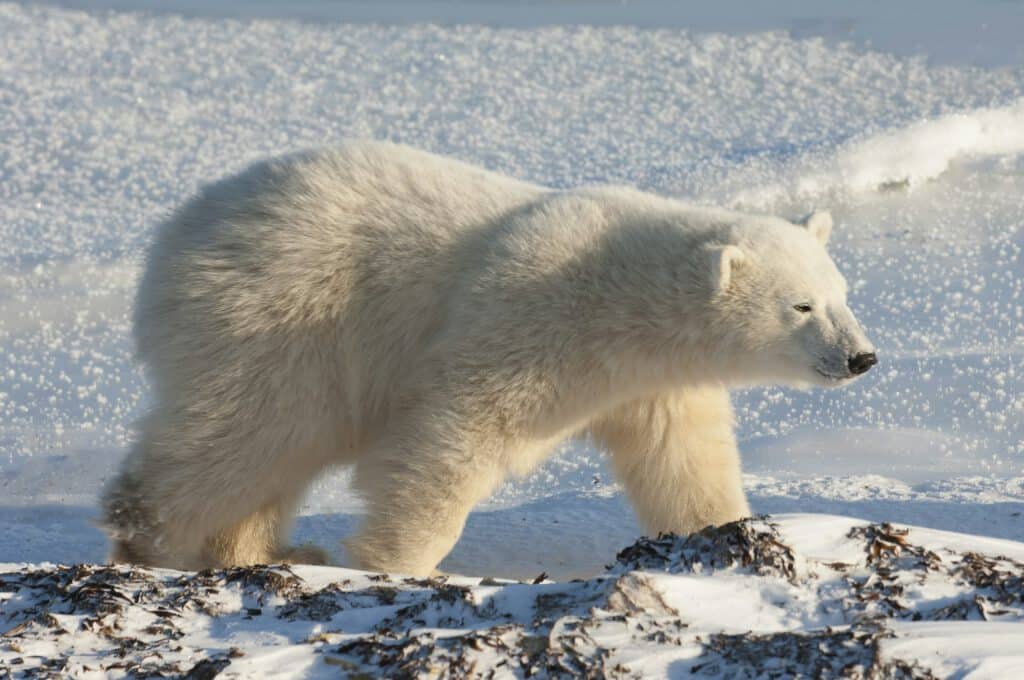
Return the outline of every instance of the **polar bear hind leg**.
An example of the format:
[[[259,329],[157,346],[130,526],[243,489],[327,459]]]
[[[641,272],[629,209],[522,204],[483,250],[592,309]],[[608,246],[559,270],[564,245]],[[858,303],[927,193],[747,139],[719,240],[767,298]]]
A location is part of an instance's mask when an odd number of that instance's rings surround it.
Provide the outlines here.
[[[301,560],[323,561],[323,553],[305,549],[292,549],[283,545],[293,509],[311,480],[323,469],[322,456],[305,442],[267,439],[266,428],[250,430],[254,437],[243,436],[245,429],[228,425],[216,429],[227,434],[215,437],[206,423],[192,423],[187,417],[180,422],[151,415],[141,437],[105,497],[105,524],[114,536],[112,560],[184,569],[196,569]]]

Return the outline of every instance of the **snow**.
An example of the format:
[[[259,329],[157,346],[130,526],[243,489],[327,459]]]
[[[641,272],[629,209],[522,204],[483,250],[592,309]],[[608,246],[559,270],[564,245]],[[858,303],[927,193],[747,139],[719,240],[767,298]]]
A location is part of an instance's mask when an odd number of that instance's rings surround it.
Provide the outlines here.
[[[44,0],[45,4],[87,9],[125,9],[208,17],[287,18],[318,22],[325,21],[407,23],[474,24],[522,28],[554,25],[633,26],[645,28],[685,28],[699,32],[758,32],[782,30],[800,38],[819,36],[835,41],[845,41],[903,56],[925,56],[934,63],[962,63],[990,67],[1024,63],[1024,47],[1019,38],[1024,12],[1019,3],[988,0],[965,2],[957,0],[902,0],[898,3],[883,3],[876,0],[847,0],[825,4],[816,0],[776,0],[769,5],[742,0],[718,0],[713,3],[681,3],[674,0],[383,0],[370,3],[362,0],[222,0],[214,3],[201,0]]]
[[[828,154],[834,156],[834,163],[816,157],[808,165],[827,165],[825,173],[815,169],[802,176],[789,167],[787,174],[797,177],[792,187],[759,187],[741,193],[732,199],[733,204],[745,205],[770,202],[776,193],[808,199],[828,196],[834,200],[837,193],[857,194],[898,189],[910,189],[937,178],[946,173],[954,162],[978,162],[994,158],[1011,158],[1024,152],[1024,98],[1008,106],[989,109],[983,108],[916,122],[904,128],[869,136]]]
[[[817,515],[747,520],[682,538],[642,539],[622,550],[608,569],[569,583],[526,583],[457,577],[420,580],[327,567],[257,567],[187,574],[163,570],[95,566],[24,568],[0,564],[0,606],[8,618],[0,662],[27,675],[44,669],[79,677],[164,674],[177,676],[224,670],[235,677],[320,677],[342,673],[411,677],[468,677],[494,672],[499,677],[680,677],[881,677],[930,678],[960,673],[972,677],[1013,677],[1024,668],[1024,561],[1024,544],[975,544],[976,537]]]
[[[667,195],[789,216],[828,206],[837,218],[831,249],[851,284],[851,302],[879,349],[881,364],[854,387],[836,391],[750,390],[735,395],[747,486],[755,510],[786,516],[780,527],[799,555],[851,555],[844,516],[971,534],[956,539],[943,533],[935,545],[1010,556],[1024,539],[1024,50],[1022,5],[996,2],[821,3],[789,0],[764,6],[733,0],[702,4],[647,0],[624,3],[444,1],[199,3],[188,0],[83,0],[57,3],[0,3],[0,561],[19,564],[102,562],[104,538],[92,525],[97,494],[131,441],[131,422],[144,411],[148,388],[131,355],[129,313],[142,254],[155,223],[199,186],[263,157],[352,137],[385,138],[452,155],[552,187],[621,181]],[[442,566],[447,572],[516,578],[592,579],[641,533],[598,450],[577,440],[528,478],[507,482],[469,519],[464,538]],[[969,623],[897,622],[879,649],[941,671],[1007,678],[1018,659],[1003,656],[1019,624],[993,621],[980,633]],[[766,629],[792,629],[793,609],[764,606],[756,586],[692,573],[656,586],[667,599],[680,592],[708,605],[707,616],[738,617],[701,624],[721,633],[755,608]],[[349,495],[343,470],[318,482],[296,521],[296,537],[330,547],[359,521],[360,505]],[[249,625],[252,638],[267,634],[265,650],[232,660],[232,668],[272,661],[287,674],[324,663],[293,638]],[[679,661],[648,648],[653,670]],[[717,610],[703,592],[735,604]]]

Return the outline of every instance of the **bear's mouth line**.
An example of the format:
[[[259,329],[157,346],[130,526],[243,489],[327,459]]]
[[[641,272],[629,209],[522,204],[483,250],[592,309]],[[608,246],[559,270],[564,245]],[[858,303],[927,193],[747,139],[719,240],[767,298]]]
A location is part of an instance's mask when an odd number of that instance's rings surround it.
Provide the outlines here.
[[[828,380],[836,382],[841,382],[849,379],[853,376],[848,375],[844,375],[840,376],[833,374],[827,373],[820,369],[816,367],[813,369],[820,375]]]

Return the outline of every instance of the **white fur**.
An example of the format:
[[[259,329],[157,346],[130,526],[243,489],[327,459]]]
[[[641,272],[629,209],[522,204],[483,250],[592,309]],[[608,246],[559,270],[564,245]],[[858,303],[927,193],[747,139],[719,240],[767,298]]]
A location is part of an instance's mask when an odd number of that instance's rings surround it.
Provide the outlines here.
[[[181,568],[323,558],[319,551],[285,546],[289,516],[311,481],[332,464],[355,464],[355,487],[368,503],[368,519],[347,545],[355,566],[423,575],[429,573],[457,541],[469,510],[509,474],[529,471],[567,436],[588,432],[609,448],[614,466],[648,530],[687,532],[747,515],[726,386],[754,382],[837,384],[846,355],[869,346],[845,304],[845,284],[818,240],[820,233],[777,219],[699,208],[619,187],[555,192],[407,148],[383,143],[352,143],[338,150],[271,160],[207,188],[158,229],[137,298],[135,328],[139,355],[150,371],[156,401],[133,450],[105,496],[106,521],[115,538],[114,559]],[[814,302],[813,314],[796,314],[792,304]]]
[[[830,237],[833,224],[831,214],[825,211],[814,211],[799,223],[806,227],[811,233],[823,246],[826,245]]]

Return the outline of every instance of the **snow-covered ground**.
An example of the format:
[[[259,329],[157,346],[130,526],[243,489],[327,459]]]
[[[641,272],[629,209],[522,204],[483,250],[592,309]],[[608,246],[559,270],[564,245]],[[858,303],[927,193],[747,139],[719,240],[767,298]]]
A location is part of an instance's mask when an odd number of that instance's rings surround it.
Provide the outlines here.
[[[684,537],[643,538],[620,552],[606,571],[567,583],[551,583],[541,574],[531,583],[457,577],[420,580],[324,567],[254,567],[186,574],[171,571],[89,565],[25,568],[0,572],[0,604],[8,618],[0,662],[24,676],[62,674],[78,677],[212,677],[221,671],[228,677],[569,677],[890,678],[930,680],[965,673],[974,678],[1016,678],[1024,664],[1024,544],[923,529],[910,530],[824,515],[790,515],[777,522],[750,520]]]
[[[353,137],[387,137],[553,186],[622,181],[671,196],[793,216],[829,206],[838,222],[831,248],[852,285],[852,304],[879,348],[882,364],[862,381],[839,391],[753,390],[735,395],[748,489],[757,512],[835,514],[1024,541],[1024,41],[1024,5],[1018,2],[910,2],[891,8],[866,0],[829,5],[791,0],[766,6],[734,0],[712,3],[631,2],[327,2],[322,0],[203,3],[184,0],[84,0],[45,4],[0,4],[0,563],[103,561],[104,537],[91,525],[97,492],[124,452],[148,391],[131,355],[128,316],[142,251],[156,222],[200,185],[265,156]],[[526,479],[508,483],[471,517],[464,538],[442,566],[449,572],[515,578],[595,577],[640,531],[598,453],[587,442],[569,442],[556,458]],[[359,518],[341,470],[315,486],[296,524],[297,537],[331,547]],[[923,624],[912,632],[926,645],[946,639]],[[1009,626],[999,632],[1024,645],[1024,634]]]

